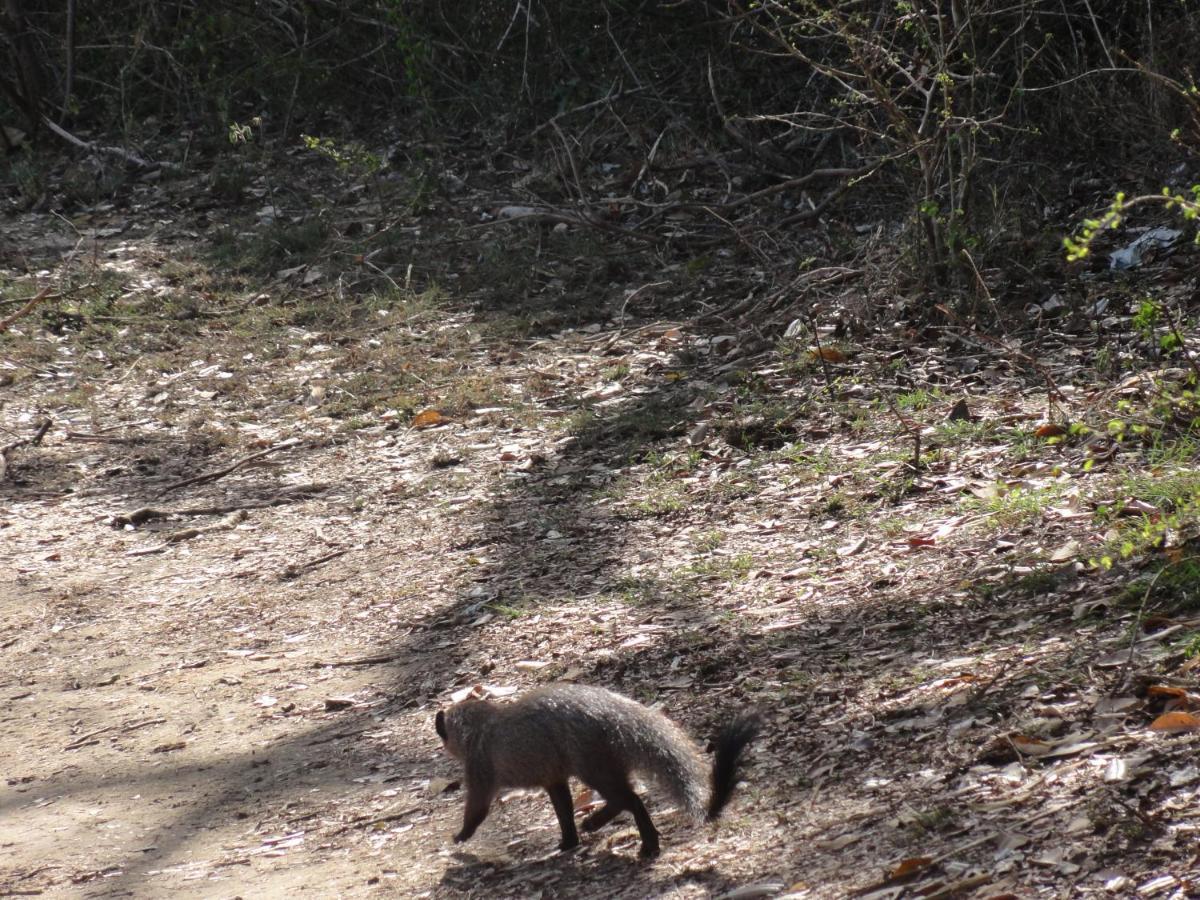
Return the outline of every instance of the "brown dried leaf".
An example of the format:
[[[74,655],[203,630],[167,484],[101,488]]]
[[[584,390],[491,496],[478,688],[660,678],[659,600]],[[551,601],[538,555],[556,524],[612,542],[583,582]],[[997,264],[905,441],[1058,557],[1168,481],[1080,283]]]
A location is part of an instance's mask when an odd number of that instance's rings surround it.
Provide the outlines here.
[[[1034,432],[1035,436],[1041,438],[1047,438],[1065,435],[1068,433],[1068,428],[1062,424],[1054,423],[1044,423],[1037,428]]]
[[[926,868],[931,865],[933,861],[933,857],[912,857],[902,861],[893,869],[888,873],[888,880],[894,880],[908,877]]]
[[[1023,754],[1036,757],[1044,756],[1050,753],[1054,750],[1054,745],[1045,741],[1023,735],[1013,735],[1009,739],[1015,748]]]
[[[433,408],[429,408],[418,413],[413,419],[410,426],[415,429],[432,427],[444,424],[449,421],[441,412]]]
[[[1200,718],[1188,712],[1177,711],[1161,714],[1150,726],[1150,730],[1162,733],[1180,733],[1200,730]]]
[[[823,360],[827,362],[838,363],[842,363],[847,361],[847,355],[841,351],[831,347],[810,348],[809,355],[812,360]]]
[[[573,807],[576,812],[590,812],[600,806],[603,801],[598,794],[589,788],[584,787],[577,792],[573,801]]]

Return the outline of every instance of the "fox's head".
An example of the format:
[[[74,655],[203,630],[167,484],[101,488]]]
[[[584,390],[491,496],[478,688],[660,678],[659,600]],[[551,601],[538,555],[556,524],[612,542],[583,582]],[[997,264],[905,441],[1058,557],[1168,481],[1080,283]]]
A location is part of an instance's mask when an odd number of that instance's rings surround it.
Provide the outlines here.
[[[467,745],[479,731],[483,720],[491,713],[492,704],[486,701],[474,700],[465,700],[437,713],[435,719],[435,726],[437,733],[442,740],[445,751],[452,757],[461,761],[465,758]]]

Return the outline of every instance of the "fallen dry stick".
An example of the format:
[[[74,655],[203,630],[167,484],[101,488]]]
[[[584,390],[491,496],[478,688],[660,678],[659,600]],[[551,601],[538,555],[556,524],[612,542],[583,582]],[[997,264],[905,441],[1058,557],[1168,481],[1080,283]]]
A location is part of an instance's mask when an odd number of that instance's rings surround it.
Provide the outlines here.
[[[5,332],[13,322],[33,309],[43,301],[53,299],[60,299],[75,293],[93,288],[93,284],[89,282],[60,292],[52,293],[48,285],[31,298],[17,311],[0,321],[0,333]]]
[[[168,543],[176,543],[196,537],[200,535],[230,530],[234,528],[240,523],[248,518],[248,513],[244,510],[237,510],[218,522],[207,526],[184,529],[167,534],[163,539]]]
[[[238,510],[218,522],[207,526],[182,529],[163,535],[163,543],[154,546],[127,551],[126,556],[140,556],[164,552],[173,544],[178,543],[206,534],[230,530],[234,528],[248,517],[248,513],[244,510]]]
[[[282,449],[291,447],[299,443],[299,438],[290,438],[265,449],[249,455],[224,468],[192,477],[169,485],[162,489],[156,496],[161,496],[173,490],[191,485],[211,482],[223,477],[252,461]]]
[[[313,668],[326,667],[343,667],[350,666],[383,664],[394,661],[405,654],[399,653],[393,653],[338,660],[319,660],[312,663]]]
[[[22,307],[12,314],[0,321],[0,333],[5,332],[13,322],[30,311],[43,301],[47,299],[51,296],[50,287],[48,286],[41,290],[38,294],[28,300]]]
[[[41,123],[52,132],[74,146],[96,153],[116,157],[134,165],[141,169],[150,169],[161,168],[171,171],[180,171],[181,167],[175,163],[160,161],[150,161],[126,149],[113,146],[103,146],[95,142],[90,142],[82,139],[69,132],[44,115]]]
[[[107,732],[119,729],[124,734],[141,728],[164,723],[166,718],[152,718],[146,720],[127,722],[120,725],[111,725],[100,728],[79,737],[63,748],[67,751],[81,748],[98,736]]]
[[[18,449],[24,446],[38,446],[52,425],[51,419],[47,418],[41,421],[32,437],[14,441],[0,448],[0,481],[4,480],[8,474],[9,460],[10,455]]]
[[[413,805],[392,813],[373,817],[359,817],[334,830],[329,836],[335,836],[357,828],[370,828],[377,825],[399,820],[407,817],[420,810],[420,806]]]
[[[123,514],[115,514],[109,522],[115,527],[136,526],[152,520],[177,516],[181,517],[215,515],[221,515],[240,510],[266,508],[286,504],[325,491],[329,485],[322,483],[292,486],[271,497],[261,500],[215,506],[204,506],[175,509],[148,507],[142,507]]]
[[[350,551],[347,549],[340,549],[304,563],[294,564],[288,564],[279,575],[282,580],[287,580],[295,578],[305,572],[345,554]]]

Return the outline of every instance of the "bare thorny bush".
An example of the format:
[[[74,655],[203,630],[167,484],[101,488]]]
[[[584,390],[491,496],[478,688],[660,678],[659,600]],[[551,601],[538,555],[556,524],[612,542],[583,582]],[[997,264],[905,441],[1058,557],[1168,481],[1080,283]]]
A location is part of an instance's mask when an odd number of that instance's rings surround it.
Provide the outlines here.
[[[1171,153],[1171,133],[1188,137],[1186,113],[1195,108],[1189,54],[1197,39],[1197,16],[1189,4],[1132,4],[1118,0],[850,0],[836,3],[813,0],[494,0],[471,4],[434,0],[270,0],[264,4],[124,1],[103,8],[29,0],[8,0],[1,35],[12,75],[1,75],[0,117],[36,114],[141,140],[149,116],[163,129],[202,122],[213,136],[255,115],[286,145],[302,133],[359,133],[402,119],[406,130],[474,135],[498,152],[544,158],[555,177],[527,187],[527,199],[598,221],[619,211],[624,229],[649,239],[707,247],[723,241],[760,262],[810,256],[789,244],[834,210],[857,225],[882,225],[908,258],[906,269],[928,285],[972,287],[1013,247],[1013,237],[1044,230],[1046,199],[1086,167],[1103,182],[1128,160]],[[671,211],[694,213],[690,234],[669,222]]]
[[[940,284],[955,276],[975,278],[972,252],[986,256],[990,243],[1014,226],[1037,221],[1035,184],[1050,193],[1067,162],[1084,162],[1099,151],[1111,152],[1110,164],[1126,160],[1138,134],[1164,144],[1180,111],[1179,97],[1164,96],[1156,79],[1144,78],[1141,57],[1179,67],[1186,63],[1186,45],[1197,24],[1183,9],[1146,5],[1140,19],[1131,4],[1022,2],[918,3],[871,0],[835,4],[769,1],[744,5],[734,0],[741,22],[775,54],[799,62],[810,75],[806,90],[787,108],[750,115],[777,144],[803,144],[806,135],[833,136],[844,155],[870,165],[871,176],[901,190],[918,239],[913,247],[923,268]],[[1026,200],[1003,196],[1024,186]]]

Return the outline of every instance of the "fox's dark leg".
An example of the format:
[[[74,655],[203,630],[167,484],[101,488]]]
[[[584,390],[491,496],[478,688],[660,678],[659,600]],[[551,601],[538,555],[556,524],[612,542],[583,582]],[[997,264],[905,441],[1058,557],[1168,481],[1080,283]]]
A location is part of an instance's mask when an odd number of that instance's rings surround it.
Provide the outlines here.
[[[549,786],[547,790],[559,822],[562,836],[559,849],[565,851],[575,847],[580,843],[574,819],[574,807],[570,791],[567,783],[563,782]]]
[[[628,803],[637,824],[642,841],[640,853],[642,857],[649,858],[657,856],[660,852],[659,835],[640,797],[630,789]]]
[[[658,856],[659,850],[659,835],[642,801],[633,790],[626,776],[621,776],[596,782],[591,785],[602,794],[606,802],[605,806],[585,819],[583,826],[587,831],[593,831],[605,825],[622,812],[629,810],[634,816],[642,842],[640,854],[644,857]]]
[[[489,785],[477,784],[468,784],[462,830],[453,838],[456,843],[464,842],[472,836],[488,814],[493,792]]]

